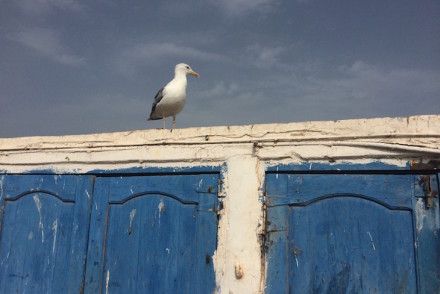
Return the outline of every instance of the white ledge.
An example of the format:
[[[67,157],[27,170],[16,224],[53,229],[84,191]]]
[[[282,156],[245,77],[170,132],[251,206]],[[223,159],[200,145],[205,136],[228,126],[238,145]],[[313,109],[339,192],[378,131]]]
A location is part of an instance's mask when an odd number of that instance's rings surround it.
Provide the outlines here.
[[[339,160],[352,161],[367,159],[404,160],[440,157],[440,115],[423,115],[410,117],[363,119],[290,123],[284,124],[267,124],[240,126],[192,128],[169,130],[155,129],[82,135],[10,138],[0,139],[0,170],[14,172],[48,168],[85,171],[100,168],[122,168],[135,166],[166,165],[173,166],[214,165],[225,163],[231,156],[244,155],[255,156],[258,160],[291,162]]]

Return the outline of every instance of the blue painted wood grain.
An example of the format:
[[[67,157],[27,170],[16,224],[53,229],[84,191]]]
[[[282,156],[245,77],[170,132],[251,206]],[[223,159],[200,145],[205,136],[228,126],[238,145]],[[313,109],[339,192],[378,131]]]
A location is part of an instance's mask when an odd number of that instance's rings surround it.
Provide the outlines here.
[[[85,173],[79,173],[75,170],[63,172],[63,175],[81,175],[102,176],[106,176],[110,175],[114,176],[125,175],[123,176],[134,175],[144,176],[155,175],[173,174],[177,175],[182,174],[187,175],[191,174],[195,175],[200,174],[214,174],[227,170],[227,166],[224,162],[223,164],[208,166],[178,167],[165,167],[143,166],[118,169],[97,169],[89,171]],[[31,170],[20,173],[10,173],[5,170],[0,170],[0,174],[5,175],[7,174],[12,175],[59,175],[58,171],[51,169],[39,169],[37,170]]]
[[[85,288],[85,293],[147,293],[212,293],[215,287],[215,278],[211,259],[216,247],[217,221],[217,200],[218,174],[200,174],[198,175],[167,175],[116,177],[98,177],[96,182],[91,224]]]
[[[93,177],[87,176],[31,176],[27,175],[17,176],[8,175],[2,178],[0,225],[0,293],[80,293],[85,269],[85,259],[89,224],[88,224],[93,182]]]
[[[303,172],[301,173],[314,172],[318,172],[327,171],[331,172],[348,171],[357,172],[361,171],[365,172],[390,171],[406,171],[410,170],[410,163],[408,162],[403,166],[399,166],[385,163],[378,161],[373,161],[373,162],[358,164],[360,163],[322,163],[306,162],[298,164],[287,164],[271,166],[267,168],[267,173],[274,173],[278,172],[282,173]]]
[[[274,183],[267,187],[268,202],[267,205],[272,206],[288,204],[305,205],[313,201],[317,201],[322,197],[327,198],[331,195],[342,197],[346,195],[350,196],[356,194],[360,197],[368,198],[372,201],[377,201],[389,206],[412,208],[412,202],[414,175],[390,175],[378,174],[373,176],[366,174],[344,174],[340,175],[330,174],[315,174],[306,176],[291,174],[267,175]]]
[[[414,227],[416,243],[415,247],[419,266],[418,271],[420,283],[420,293],[440,293],[440,225],[439,184],[439,176],[431,176],[431,191],[437,191],[436,197],[431,199],[431,209],[426,208],[424,199],[417,196],[424,195],[420,188],[420,182],[415,181],[416,189],[415,196],[413,199],[415,210],[416,221]]]
[[[100,293],[102,289],[103,269],[102,270],[103,260],[103,252],[105,236],[105,227],[107,219],[107,209],[109,189],[107,182],[102,180],[102,178],[98,178],[95,180],[93,201],[91,207],[90,230],[89,230],[87,255],[86,272],[84,284],[84,293]]]
[[[266,177],[268,239],[266,293],[438,293],[440,265],[438,261],[439,251],[438,225],[439,219],[438,197],[433,200],[433,209],[427,210],[419,203],[416,207],[418,190],[416,175],[319,175],[283,174],[269,173]],[[424,225],[422,230],[420,220]]]

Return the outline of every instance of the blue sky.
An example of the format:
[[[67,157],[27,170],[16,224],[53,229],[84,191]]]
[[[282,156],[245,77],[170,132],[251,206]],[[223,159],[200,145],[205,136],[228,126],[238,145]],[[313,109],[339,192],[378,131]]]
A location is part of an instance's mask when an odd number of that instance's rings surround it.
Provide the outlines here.
[[[184,110],[177,117],[177,128],[222,125],[235,125],[431,114],[440,114],[440,4],[439,0],[397,1],[252,0],[126,1],[96,0],[0,0],[0,137],[79,134],[157,128],[163,126],[161,121],[146,121],[156,92],[172,78],[175,63],[186,62],[200,74],[200,78],[188,77],[187,101]]]

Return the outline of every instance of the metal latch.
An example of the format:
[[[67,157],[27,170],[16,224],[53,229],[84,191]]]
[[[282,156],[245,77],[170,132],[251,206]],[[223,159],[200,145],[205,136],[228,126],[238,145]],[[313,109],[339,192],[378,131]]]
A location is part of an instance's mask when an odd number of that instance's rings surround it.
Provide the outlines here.
[[[418,184],[423,192],[423,196],[417,196],[415,197],[423,198],[425,202],[425,207],[426,209],[430,209],[432,204],[432,199],[436,198],[438,191],[435,189],[437,189],[436,176],[430,175],[420,175],[419,178],[419,182]]]

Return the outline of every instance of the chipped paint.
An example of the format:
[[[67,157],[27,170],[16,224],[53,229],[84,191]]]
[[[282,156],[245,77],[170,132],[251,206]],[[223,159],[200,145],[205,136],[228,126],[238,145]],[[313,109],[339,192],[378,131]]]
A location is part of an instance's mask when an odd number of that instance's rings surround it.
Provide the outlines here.
[[[162,213],[165,207],[165,206],[162,200],[159,202],[158,208],[159,212],[160,215]]]
[[[3,174],[0,178],[0,201],[2,200],[3,194],[3,185],[5,176]]]
[[[371,245],[374,251],[376,250],[376,248],[372,237],[370,232],[368,230],[367,233],[370,239]]]
[[[418,198],[416,204],[415,204],[416,224],[417,236],[420,235],[424,225],[424,219],[428,217],[426,213],[428,211],[425,209],[425,205],[424,202],[422,198]]]
[[[85,192],[89,200],[90,200],[90,194],[89,194],[87,189],[85,189]]]
[[[130,213],[130,228],[132,224],[132,222],[136,214],[136,209],[132,209],[132,211]]]
[[[38,211],[39,217],[39,222],[38,229],[41,230],[42,239],[42,243],[44,243],[44,227],[42,221],[42,216],[41,212],[42,206],[39,197],[36,195],[34,195],[33,198],[34,201]]]
[[[10,250],[4,259],[3,257],[3,259],[0,264],[1,265],[3,265],[4,262],[7,261],[10,255]]]
[[[264,176],[265,166],[250,154],[245,156],[232,156],[228,159],[222,192],[227,196],[223,199],[224,205],[219,222],[218,239],[218,247],[213,257],[214,266],[216,274],[217,293],[261,293],[265,286],[262,280],[261,253],[258,237],[262,216],[262,204],[259,199],[264,185]],[[246,269],[246,273],[238,279],[236,275],[236,263],[239,259],[240,269]]]
[[[55,219],[52,226],[53,234],[53,242],[52,251],[53,255],[55,253],[56,243],[57,235],[58,225],[58,221],[59,220]]]
[[[165,208],[165,205],[163,201],[161,199],[158,205],[159,219],[159,226],[160,224],[161,218],[161,214],[162,214]]]
[[[435,212],[435,208],[426,209],[425,201],[421,198],[417,198],[414,211],[415,215],[416,223],[416,239],[414,245],[417,249],[419,241],[419,236],[421,235],[422,231],[426,229],[434,232],[435,238],[438,238],[438,234],[440,221],[439,218],[439,214]],[[438,199],[434,202],[437,203],[432,207],[438,207]]]
[[[440,129],[440,114],[408,117],[409,124],[402,118],[388,118],[348,120],[245,126],[177,129],[171,133],[166,130],[148,130],[113,133],[70,136],[13,138],[0,139],[0,170],[17,173],[34,170],[53,170],[59,173],[72,172],[82,173],[98,169],[103,170],[119,168],[142,167],[185,167],[222,164],[231,154],[231,147],[236,155],[246,153],[270,164],[308,163],[336,161],[337,163],[346,162],[371,162],[371,160],[380,160],[403,166],[410,160],[431,156],[440,157],[438,129]],[[70,161],[64,160],[68,151]],[[253,143],[258,143],[258,148],[253,148]],[[207,134],[211,140],[204,141]]]
[[[107,270],[106,277],[106,294],[108,294],[108,288],[109,284],[110,272],[111,271]]]
[[[130,219],[129,228],[128,232],[130,236],[131,235],[132,229],[132,223],[134,218],[136,214],[136,209],[132,209],[131,213],[130,211],[130,217],[129,215]]]

